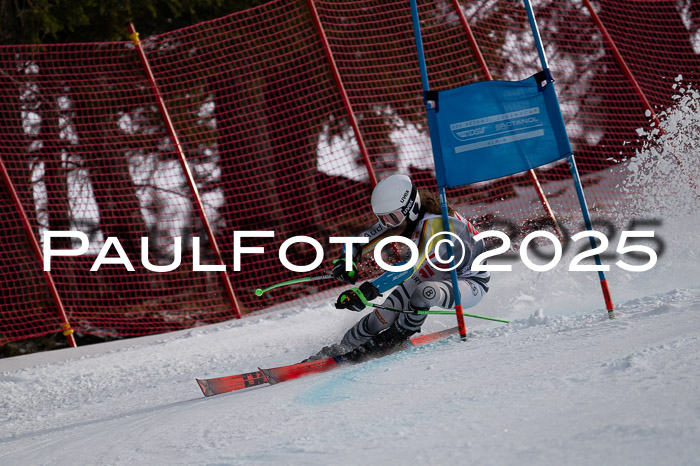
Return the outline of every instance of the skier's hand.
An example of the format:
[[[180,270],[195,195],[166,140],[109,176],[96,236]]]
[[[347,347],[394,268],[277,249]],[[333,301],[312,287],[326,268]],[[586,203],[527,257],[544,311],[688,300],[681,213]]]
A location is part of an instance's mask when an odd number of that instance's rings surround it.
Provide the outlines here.
[[[372,282],[368,281],[364,283],[359,287],[360,292],[362,293],[367,301],[371,301],[375,299],[381,295],[377,287],[374,286]]]
[[[366,300],[359,290],[360,289],[352,288],[354,289],[347,290],[340,294],[335,305],[336,309],[348,309],[353,311],[358,312],[362,310],[366,307],[367,302]]]
[[[345,258],[342,258],[334,260],[334,266],[331,272],[331,275],[338,280],[345,283],[352,284],[356,282],[358,273],[358,269],[356,264],[353,261],[351,265],[352,270],[346,272],[346,262]]]
[[[341,309],[348,309],[357,312],[361,311],[369,304],[368,302],[380,296],[379,290],[370,282],[365,282],[359,288],[354,288],[341,293],[336,303],[336,308]]]

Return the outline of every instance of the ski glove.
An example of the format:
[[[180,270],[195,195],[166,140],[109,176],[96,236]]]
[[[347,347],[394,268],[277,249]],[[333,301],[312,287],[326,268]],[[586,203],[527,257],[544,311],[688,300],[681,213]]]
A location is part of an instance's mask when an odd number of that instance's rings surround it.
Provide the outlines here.
[[[353,261],[351,265],[352,271],[346,271],[346,262],[345,258],[341,258],[333,261],[334,266],[331,272],[331,275],[338,280],[345,283],[351,284],[355,284],[357,279],[358,269],[356,264]]]
[[[370,282],[365,282],[358,288],[354,288],[345,291],[339,296],[335,306],[339,309],[348,309],[356,312],[360,312],[367,306],[368,302],[380,296],[379,290]]]

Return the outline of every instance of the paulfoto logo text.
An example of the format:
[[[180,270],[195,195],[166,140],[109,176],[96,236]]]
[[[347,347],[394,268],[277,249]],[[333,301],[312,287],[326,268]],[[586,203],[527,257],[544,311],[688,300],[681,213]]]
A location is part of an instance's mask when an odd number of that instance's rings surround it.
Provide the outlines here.
[[[467,249],[460,238],[451,232],[441,232],[432,236],[425,244],[425,251],[420,251],[414,242],[403,236],[390,236],[383,239],[373,248],[374,261],[385,271],[402,272],[413,268],[422,257],[435,269],[447,271],[460,267],[469,256],[464,253]],[[549,271],[558,265],[562,257],[562,245],[555,235],[547,231],[536,231],[527,235],[520,244],[520,258],[529,269],[539,272]],[[313,271],[321,265],[324,259],[324,250],[320,242],[310,236],[295,236],[284,241],[277,252],[280,263],[289,270],[301,273]],[[52,258],[59,257],[81,256],[88,252],[89,240],[86,234],[79,231],[46,231],[43,235],[43,271],[50,271]],[[636,238],[654,238],[654,231],[622,231],[615,251],[619,254],[635,253],[649,259],[639,265],[634,265],[620,259],[614,264],[627,271],[642,272],[652,269],[658,260],[656,251],[650,247],[642,244],[628,245],[629,240]],[[611,266],[599,263],[588,265],[580,264],[584,259],[603,253],[608,249],[610,242],[603,232],[587,229],[572,236],[572,242],[584,241],[587,237],[592,247],[576,255],[569,264],[569,271],[609,271]],[[469,267],[474,271],[512,271],[511,264],[486,264],[486,259],[506,253],[511,249],[511,239],[504,233],[496,229],[479,233],[474,236],[474,241],[490,238],[499,239],[502,244],[477,256]],[[96,257],[89,271],[97,272],[103,264],[123,265],[128,272],[136,271],[117,237],[108,237]],[[242,239],[253,239],[274,238],[274,231],[236,231],[233,235],[233,272],[241,271],[241,257],[245,254],[264,254],[266,249],[261,246],[243,246]],[[141,263],[147,270],[158,273],[171,272],[181,266],[182,250],[182,237],[173,237],[174,256],[172,263],[167,265],[153,265],[149,259],[149,237],[141,237]],[[288,249],[298,243],[307,243],[316,251],[316,258],[308,265],[296,265],[290,262],[287,256]],[[529,247],[537,238],[550,242],[553,249],[553,257],[545,264],[537,264],[530,258]],[[410,252],[407,260],[395,265],[387,263],[382,256],[383,248],[392,243],[400,243],[406,246]],[[330,237],[327,241],[331,244],[341,244],[345,246],[347,271],[352,270],[352,245],[368,244],[367,237]],[[200,238],[192,237],[193,271],[213,272],[226,270],[226,264],[204,265],[200,263]],[[53,249],[50,242],[54,238],[70,238],[80,243],[79,248],[63,249]],[[456,249],[462,252],[461,257],[455,257],[452,252]],[[108,256],[112,249],[117,255]],[[436,249],[439,254],[431,254]]]

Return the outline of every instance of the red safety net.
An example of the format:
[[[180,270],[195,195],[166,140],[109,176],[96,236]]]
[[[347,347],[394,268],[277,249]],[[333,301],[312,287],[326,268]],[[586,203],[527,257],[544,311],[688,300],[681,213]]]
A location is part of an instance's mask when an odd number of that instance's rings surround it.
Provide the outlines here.
[[[213,230],[243,315],[295,299],[312,299],[338,283],[316,282],[284,287],[256,298],[254,289],[300,275],[285,269],[276,256],[284,240],[300,234],[318,239],[325,249],[324,272],[340,251],[327,238],[353,234],[374,222],[368,203],[371,187],[365,156],[379,180],[395,172],[408,173],[420,187],[436,188],[408,1],[279,0],[223,18],[141,40],[200,196],[192,191],[133,42],[0,47],[0,153],[13,187],[0,187],[0,232],[0,344],[58,331],[62,321],[9,190],[15,189],[37,240],[42,244],[45,231],[80,231],[89,237],[89,251],[78,257],[53,257],[50,270],[71,326],[81,334],[131,336],[171,331],[233,318],[236,310],[219,273],[192,270],[199,240],[199,264],[218,264],[202,222],[202,210]],[[700,5],[687,1],[605,0],[591,5],[632,73],[628,77],[584,2],[535,1],[534,7],[594,219],[603,220],[622,197],[610,168],[634,155],[640,144],[637,128],[649,128],[651,120],[640,94],[657,110],[671,106],[676,76],[696,83],[700,66],[697,27]],[[419,1],[431,89],[440,90],[487,79],[456,8],[464,15],[493,79],[520,80],[541,69],[523,6],[517,0]],[[523,174],[450,191],[450,198],[480,229],[505,228],[514,237],[551,225],[529,177]],[[577,226],[582,222],[566,163],[537,169],[537,175],[559,221]],[[108,237],[116,237],[134,268],[129,272],[123,264],[103,264],[96,273],[89,270]],[[243,254],[240,271],[233,271],[234,231],[274,231],[274,238],[242,239],[243,247],[265,247],[264,254]],[[142,237],[148,238],[148,262],[168,266],[177,256],[175,237],[181,237],[180,267],[162,274],[148,270],[141,262]],[[297,265],[310,264],[317,254],[312,247],[298,242],[286,255]],[[52,249],[79,248],[79,239],[53,238]],[[334,61],[345,94],[340,90],[329,57]],[[350,111],[360,131],[352,131]],[[107,257],[119,257],[114,246]]]

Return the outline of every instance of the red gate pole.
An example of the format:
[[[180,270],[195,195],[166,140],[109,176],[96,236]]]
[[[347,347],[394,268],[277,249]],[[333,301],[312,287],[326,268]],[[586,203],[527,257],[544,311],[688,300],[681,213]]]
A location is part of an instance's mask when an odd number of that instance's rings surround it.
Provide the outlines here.
[[[153,73],[134,26],[129,22],[128,29],[131,38],[138,52],[140,60],[148,79],[157,102],[159,110],[167,128],[169,134],[176,148],[181,166],[184,172],[195,202],[201,220],[209,237],[212,250],[220,266],[225,264],[222,257],[221,252],[205,212],[199,192],[193,177],[179,139],[175,130],[164,100],[156,83]],[[235,295],[232,284],[226,270],[220,272],[227,293],[233,307],[234,313],[236,318],[241,318],[240,305]]]
[[[43,270],[44,257],[39,243],[37,240],[25,210],[22,205],[18,194],[15,189],[6,166],[0,155],[0,171],[4,182],[11,197],[20,216],[24,230],[36,257],[43,271],[43,274],[53,300],[57,308],[61,322],[62,334],[66,337],[71,347],[77,347],[74,332],[69,322],[66,311],[61,299],[50,271]]]
[[[459,4],[458,0],[452,0],[452,4],[458,16],[471,47],[480,65],[481,69],[487,80],[491,81],[493,78],[482,54],[475,37],[467,20]],[[557,234],[560,239],[564,239],[563,234],[549,203],[544,193],[536,174],[534,170],[530,168],[528,175],[533,184],[541,204],[545,211],[552,221]]]
[[[307,5],[311,13],[314,23],[316,29],[323,46],[324,51],[330,67],[337,88],[341,95],[341,98],[360,150],[361,155],[366,166],[372,188],[376,187],[377,181],[376,176],[372,167],[368,151],[365,144],[356,118],[337,66],[332,53],[329,43],[313,0],[306,0]]]

